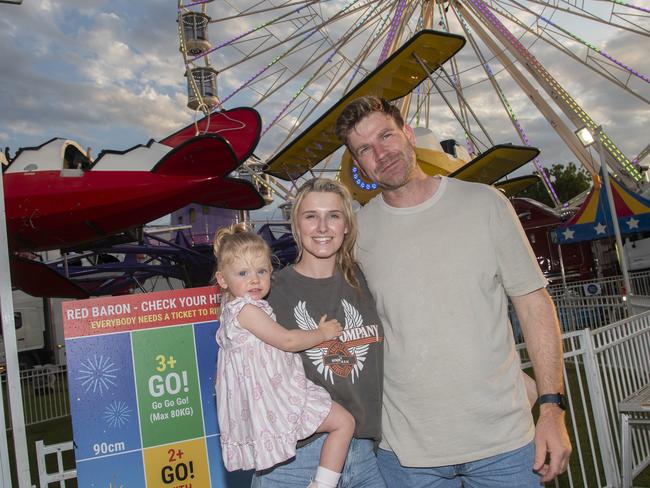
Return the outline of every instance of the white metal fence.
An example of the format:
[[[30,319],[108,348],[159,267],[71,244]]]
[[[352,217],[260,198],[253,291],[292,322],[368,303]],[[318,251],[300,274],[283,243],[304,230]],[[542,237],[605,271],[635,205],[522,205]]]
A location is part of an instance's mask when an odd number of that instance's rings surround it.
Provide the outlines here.
[[[621,434],[620,427],[619,402],[650,382],[650,311],[594,330],[586,329],[564,333],[565,386],[568,400],[567,421],[574,450],[569,470],[556,481],[556,486],[603,487],[620,487]],[[637,430],[633,434],[633,471],[636,476],[650,463],[650,431]],[[519,347],[524,368],[530,367],[525,347],[523,343]]]
[[[600,398],[605,404],[608,426],[612,433],[613,450],[616,458],[615,466],[620,466],[621,452],[621,438],[620,425],[621,417],[618,410],[618,404],[624,399],[650,383],[650,311],[649,311],[600,329],[589,332],[592,338],[599,382],[593,382],[602,385],[603,390]],[[633,434],[633,473],[637,474],[650,463],[650,431],[636,430]]]
[[[67,386],[66,370],[65,366],[47,365],[28,370],[24,370],[20,372],[22,396],[26,426],[68,416],[70,413]],[[11,429],[11,419],[9,413],[9,409],[5,408],[6,428]],[[6,374],[2,374],[1,380],[6,399]]]
[[[623,286],[622,275],[600,279],[572,282],[565,285],[559,284],[549,286],[547,289],[555,304],[562,332],[564,333],[588,328],[597,329],[624,319],[630,315],[628,306],[622,294]],[[630,274],[631,291],[637,298],[650,297],[650,271],[644,271]],[[516,315],[510,303],[509,312],[517,344],[523,342],[523,338]]]
[[[43,441],[39,440],[35,443],[39,477],[39,488],[49,488],[54,482],[56,487],[63,488],[67,485],[65,480],[76,480],[77,474],[76,468],[66,469],[64,465],[63,452],[74,450],[74,445],[72,441],[58,444],[45,445]],[[48,472],[46,462],[46,457],[54,455],[56,462],[55,470]]]
[[[554,301],[563,333],[587,328],[596,329],[621,320],[628,316],[628,311],[627,306],[622,296],[618,295],[606,295],[602,296],[576,297],[559,296],[554,297]]]
[[[548,286],[548,290],[552,297],[567,295],[570,296],[583,296],[606,295],[604,296],[622,295],[623,287],[623,279],[621,275],[597,279],[577,281],[573,281],[566,284],[555,284]],[[642,271],[640,272],[630,273],[630,284],[632,293],[638,295],[650,295],[650,271]]]
[[[628,317],[628,307],[622,296],[581,296],[557,295],[552,297],[555,304],[562,334],[587,328],[596,329],[621,320]],[[518,320],[511,303],[509,303],[509,312],[516,343],[523,343],[524,339]]]

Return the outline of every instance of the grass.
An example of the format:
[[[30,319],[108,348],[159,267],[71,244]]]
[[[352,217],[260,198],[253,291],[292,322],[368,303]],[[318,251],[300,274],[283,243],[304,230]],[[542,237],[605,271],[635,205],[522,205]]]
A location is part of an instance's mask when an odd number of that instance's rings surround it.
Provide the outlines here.
[[[38,469],[35,442],[41,439],[46,445],[70,441],[72,438],[72,432],[71,419],[69,415],[53,421],[40,422],[48,413],[60,416],[69,412],[68,402],[67,379],[64,373],[57,372],[56,374],[35,375],[31,380],[22,380],[22,398],[25,415],[25,423],[30,424],[26,429],[31,482],[38,487]],[[16,465],[13,442],[13,431],[9,430],[7,434],[12,478],[12,486],[17,486]],[[9,407],[6,381],[4,377],[2,383],[6,425],[9,426]],[[63,454],[64,469],[75,468],[74,451],[68,451]],[[53,472],[57,471],[56,454],[51,454],[46,457],[47,472]],[[66,481],[66,487],[77,486],[76,480]]]
[[[571,392],[571,397],[573,401],[573,418],[567,413],[566,421],[573,448],[569,469],[572,477],[572,485],[567,473],[558,478],[558,486],[563,488],[572,486],[590,488],[605,485],[605,475],[600,462],[600,452],[589,395],[585,395],[585,406],[579,401],[580,384],[586,389],[587,382],[583,368],[577,369],[571,364],[567,362],[565,368],[568,385],[567,391]],[[634,479],[633,487],[650,488],[650,465]],[[581,470],[578,452],[578,447],[582,447],[584,472]],[[588,452],[590,444],[590,431],[594,444],[594,451],[593,456]],[[531,369],[527,373],[533,376]],[[533,415],[537,417],[537,408]],[[597,460],[598,466],[593,460]]]

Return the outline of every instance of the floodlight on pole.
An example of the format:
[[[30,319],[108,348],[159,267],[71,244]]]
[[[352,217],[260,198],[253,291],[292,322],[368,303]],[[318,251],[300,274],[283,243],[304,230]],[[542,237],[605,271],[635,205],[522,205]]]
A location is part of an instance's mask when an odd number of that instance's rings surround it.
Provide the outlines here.
[[[587,147],[594,143],[595,140],[592,134],[587,127],[583,127],[575,132],[575,133],[578,138],[583,145],[583,146]]]
[[[16,333],[16,328],[11,284],[5,202],[3,182],[0,182],[0,313],[1,329],[4,340],[8,400],[13,434],[16,473],[18,488],[31,488],[30,472],[22,396],[22,387],[20,377]],[[6,452],[0,455],[2,476],[6,476],[5,465],[7,459]],[[0,412],[2,413],[4,422],[4,402]],[[12,486],[4,481],[2,486]],[[1,443],[4,450],[5,443]],[[3,436],[5,431],[3,426]]]

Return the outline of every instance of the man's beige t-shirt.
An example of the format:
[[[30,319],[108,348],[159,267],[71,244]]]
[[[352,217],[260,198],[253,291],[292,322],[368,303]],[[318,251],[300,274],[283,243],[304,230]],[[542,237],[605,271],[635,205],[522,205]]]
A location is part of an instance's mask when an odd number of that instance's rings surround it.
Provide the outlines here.
[[[442,177],[437,192],[426,202],[411,208],[390,208],[379,195],[358,212],[359,232],[357,256],[376,302],[385,333],[385,358],[381,448],[394,451],[403,466],[441,466],[478,460],[522,447],[534,438],[534,429],[508,315],[508,296],[520,296],[544,287],[546,283],[514,210],[505,197],[492,187]]]

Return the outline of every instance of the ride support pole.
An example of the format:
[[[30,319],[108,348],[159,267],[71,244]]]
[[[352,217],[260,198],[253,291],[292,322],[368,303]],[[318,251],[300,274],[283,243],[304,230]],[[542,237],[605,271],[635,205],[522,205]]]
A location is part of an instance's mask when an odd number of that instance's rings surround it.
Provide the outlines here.
[[[624,249],[619,225],[617,213],[610,183],[608,167],[607,167],[605,150],[601,141],[600,137],[602,130],[601,126],[598,126],[594,135],[595,142],[597,147],[601,162],[601,171],[611,214],[613,229],[615,235],[616,243],[621,270],[623,278],[624,290],[623,295],[629,315],[633,315],[632,306],[627,296],[633,295],[628,269],[627,260]]]
[[[10,273],[8,242],[4,190],[4,185],[0,183],[0,307],[6,359],[8,392],[11,417],[18,484],[18,488],[31,488],[30,472],[27,446],[18,357],[12,291]],[[10,482],[3,486],[12,486]],[[1,433],[6,436],[6,430]]]

